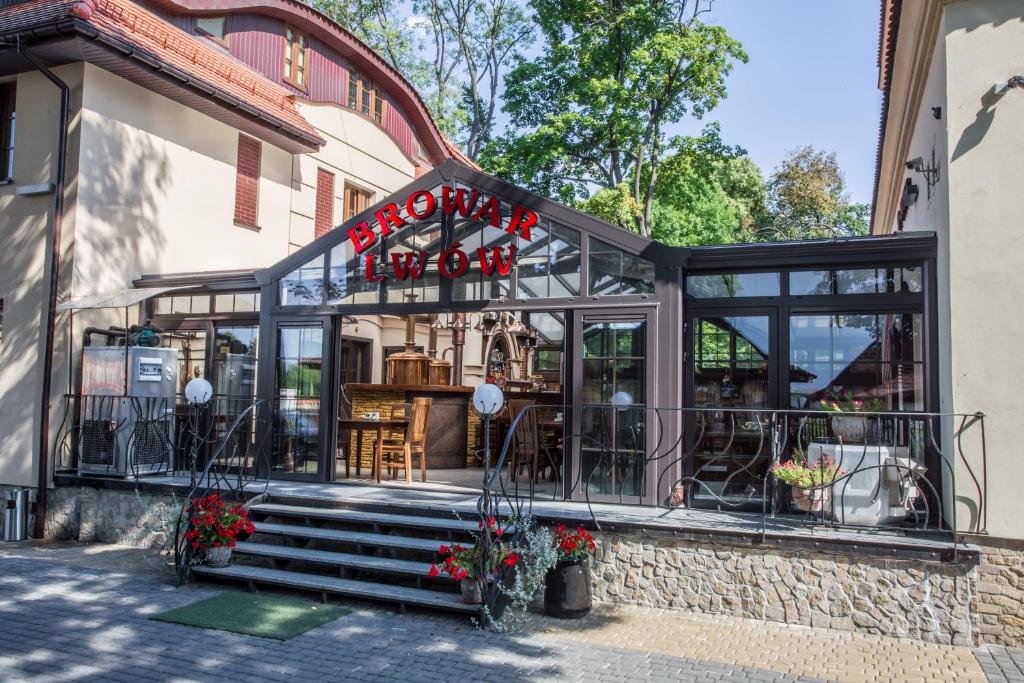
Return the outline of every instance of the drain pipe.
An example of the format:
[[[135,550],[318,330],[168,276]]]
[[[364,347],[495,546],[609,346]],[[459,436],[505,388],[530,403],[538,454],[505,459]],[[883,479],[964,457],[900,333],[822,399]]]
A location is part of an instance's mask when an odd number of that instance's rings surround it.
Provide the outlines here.
[[[57,302],[59,287],[61,252],[61,233],[64,208],[64,190],[70,102],[70,87],[28,50],[19,37],[17,44],[19,54],[57,87],[60,92],[60,105],[56,172],[53,209],[54,213],[50,249],[50,272],[46,314],[42,385],[40,396],[41,417],[38,437],[39,467],[34,521],[32,533],[33,538],[43,538],[45,530],[49,465],[49,420]]]

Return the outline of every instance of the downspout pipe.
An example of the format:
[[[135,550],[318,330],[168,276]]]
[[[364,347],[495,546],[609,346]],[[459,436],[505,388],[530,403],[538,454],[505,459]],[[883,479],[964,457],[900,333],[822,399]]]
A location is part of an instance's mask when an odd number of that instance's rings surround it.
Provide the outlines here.
[[[53,224],[50,239],[49,288],[47,299],[40,408],[41,412],[38,439],[39,463],[34,522],[32,533],[33,538],[43,538],[45,530],[49,476],[49,426],[53,360],[55,341],[56,311],[60,279],[62,224],[64,212],[64,195],[70,102],[70,87],[28,50],[19,38],[17,44],[18,53],[57,87],[60,92],[60,104],[56,171],[53,210]]]

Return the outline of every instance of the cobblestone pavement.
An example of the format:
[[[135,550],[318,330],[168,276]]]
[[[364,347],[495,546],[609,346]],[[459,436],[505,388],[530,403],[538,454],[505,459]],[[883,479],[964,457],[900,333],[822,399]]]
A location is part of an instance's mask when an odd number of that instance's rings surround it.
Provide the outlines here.
[[[151,552],[116,546],[60,544],[18,544],[0,548],[0,677],[4,680],[60,681],[67,680],[157,681],[278,680],[525,681],[529,680],[648,681],[986,681],[1023,681],[1024,652],[1004,648],[968,649],[826,630],[648,609],[600,606],[584,620],[563,622],[538,617],[527,631],[505,636],[476,630],[464,619],[418,612],[401,615],[396,609],[346,602],[355,612],[286,642],[151,621],[148,616],[219,593],[221,586],[175,588],[164,560]]]

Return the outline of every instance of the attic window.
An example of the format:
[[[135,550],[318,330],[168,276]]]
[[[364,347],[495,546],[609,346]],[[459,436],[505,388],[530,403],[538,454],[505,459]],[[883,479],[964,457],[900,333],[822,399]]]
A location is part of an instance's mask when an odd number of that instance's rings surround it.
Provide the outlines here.
[[[383,123],[385,103],[382,90],[368,79],[354,70],[350,70],[349,75],[348,98],[347,103],[350,108],[354,109],[371,118],[379,124]]]
[[[286,30],[286,38],[284,68],[284,80],[294,86],[304,89],[306,85],[306,57],[307,35],[290,26]]]
[[[207,17],[198,17],[196,27],[199,33],[216,39],[223,42],[226,36],[226,16],[211,16]]]

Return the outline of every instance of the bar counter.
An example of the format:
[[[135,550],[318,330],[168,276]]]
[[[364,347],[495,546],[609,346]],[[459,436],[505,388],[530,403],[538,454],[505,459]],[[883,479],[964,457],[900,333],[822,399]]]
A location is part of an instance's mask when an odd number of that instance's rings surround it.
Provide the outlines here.
[[[443,385],[412,385],[351,383],[344,386],[352,401],[352,417],[361,418],[368,412],[377,412],[383,417],[390,416],[393,403],[412,403],[415,398],[426,397],[433,399],[427,424],[426,452],[428,475],[431,469],[465,468],[472,459],[480,423],[475,411],[470,410],[472,387]],[[361,468],[371,467],[374,448],[374,441],[366,433],[363,444]],[[356,452],[353,434],[350,453]],[[414,459],[414,478],[419,465]]]

